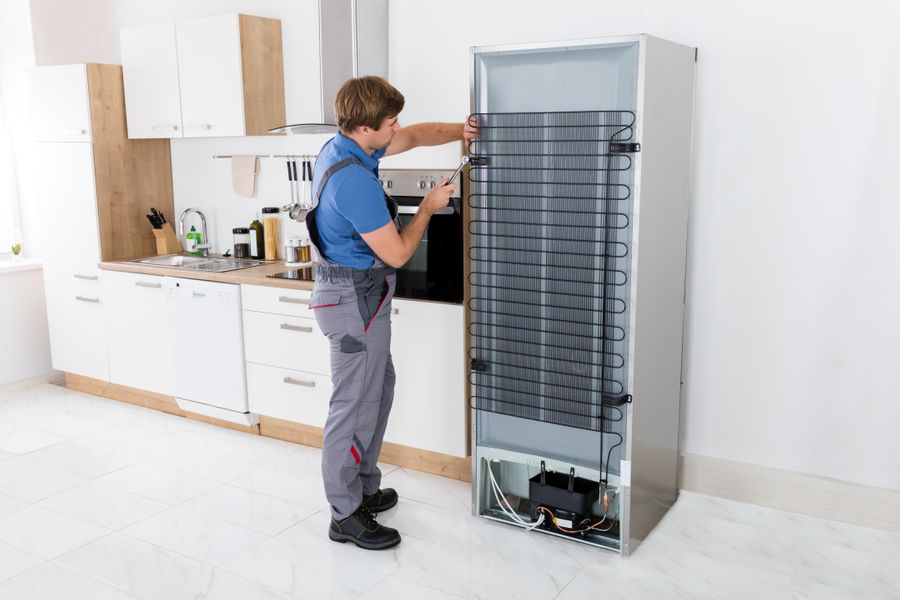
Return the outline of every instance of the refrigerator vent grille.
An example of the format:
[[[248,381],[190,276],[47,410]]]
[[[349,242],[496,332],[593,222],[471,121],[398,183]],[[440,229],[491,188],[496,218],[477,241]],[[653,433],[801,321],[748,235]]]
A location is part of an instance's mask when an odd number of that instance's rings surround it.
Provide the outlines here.
[[[472,406],[476,409],[578,428],[603,431],[607,421],[621,419],[621,412],[612,408],[630,400],[626,386],[628,291],[628,265],[631,234],[631,182],[632,157],[620,152],[634,135],[635,114],[630,111],[590,111],[584,112],[514,113],[477,114],[481,136],[469,148],[474,157],[469,171],[470,311]]]

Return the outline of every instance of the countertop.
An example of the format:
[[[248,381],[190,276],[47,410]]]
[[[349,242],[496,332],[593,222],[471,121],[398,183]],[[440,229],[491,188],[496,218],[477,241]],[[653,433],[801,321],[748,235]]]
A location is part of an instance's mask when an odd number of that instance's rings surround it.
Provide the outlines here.
[[[311,291],[313,287],[313,281],[303,281],[267,278],[265,275],[286,271],[296,267],[286,267],[283,261],[279,260],[255,267],[220,273],[216,273],[189,269],[165,267],[122,261],[116,261],[102,262],[97,265],[100,269],[160,276],[167,276],[235,284],[257,285]]]

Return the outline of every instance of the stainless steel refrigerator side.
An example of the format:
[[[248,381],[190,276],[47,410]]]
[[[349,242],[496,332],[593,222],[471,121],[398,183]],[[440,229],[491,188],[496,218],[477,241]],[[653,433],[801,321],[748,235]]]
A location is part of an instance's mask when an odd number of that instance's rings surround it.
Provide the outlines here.
[[[625,457],[630,463],[631,485],[624,499],[627,511],[623,526],[623,554],[632,553],[678,498],[677,475],[685,276],[695,57],[695,49],[649,36],[643,36],[639,57],[638,116],[636,138],[641,144],[641,152],[636,155],[634,214],[636,221],[633,240],[630,386],[634,400],[628,411],[628,434]]]
[[[471,440],[470,451],[472,463],[472,477],[471,481],[472,501],[472,514],[477,517],[481,509],[478,501],[479,483],[478,476],[480,460],[477,449],[477,412],[470,403],[470,428]],[[469,47],[469,62],[470,114],[477,113],[475,93],[475,67],[476,47]],[[468,375],[467,367],[467,388],[471,399],[472,386],[471,379]],[[464,221],[464,235],[469,237],[469,223]],[[466,302],[466,322],[469,322],[470,309],[469,302]],[[471,359],[471,351],[464,364],[469,364]],[[467,291],[469,287],[467,281],[463,282]],[[469,332],[466,330],[466,339],[469,339]],[[468,198],[463,198],[464,203],[468,203]],[[467,255],[464,260],[470,260]],[[468,298],[468,290],[466,294]]]

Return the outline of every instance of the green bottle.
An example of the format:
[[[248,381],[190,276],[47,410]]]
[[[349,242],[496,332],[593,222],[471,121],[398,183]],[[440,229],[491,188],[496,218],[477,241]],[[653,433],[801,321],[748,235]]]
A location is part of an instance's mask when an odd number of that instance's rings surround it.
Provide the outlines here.
[[[196,227],[192,225],[190,231],[185,236],[187,247],[188,245],[187,252],[189,253],[198,255],[202,254],[202,250],[197,250],[195,249],[197,245],[203,244],[203,238],[202,233],[196,231]]]
[[[259,213],[255,213],[254,219],[248,227],[251,231],[250,250],[251,258],[258,259],[264,259],[264,232],[263,225],[259,219]]]

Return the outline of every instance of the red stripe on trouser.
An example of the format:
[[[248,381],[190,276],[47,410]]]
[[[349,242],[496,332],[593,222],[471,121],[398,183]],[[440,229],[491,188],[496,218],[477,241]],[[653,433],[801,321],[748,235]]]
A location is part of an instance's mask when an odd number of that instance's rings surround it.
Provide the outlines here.
[[[386,276],[384,279],[387,286],[387,290],[378,307],[373,315],[370,320],[365,327],[364,332],[367,332],[378,313],[384,304],[384,303],[391,291],[389,285],[388,279]]]
[[[351,445],[350,447],[350,451],[357,465],[358,464],[359,464],[361,459],[355,448]]]

